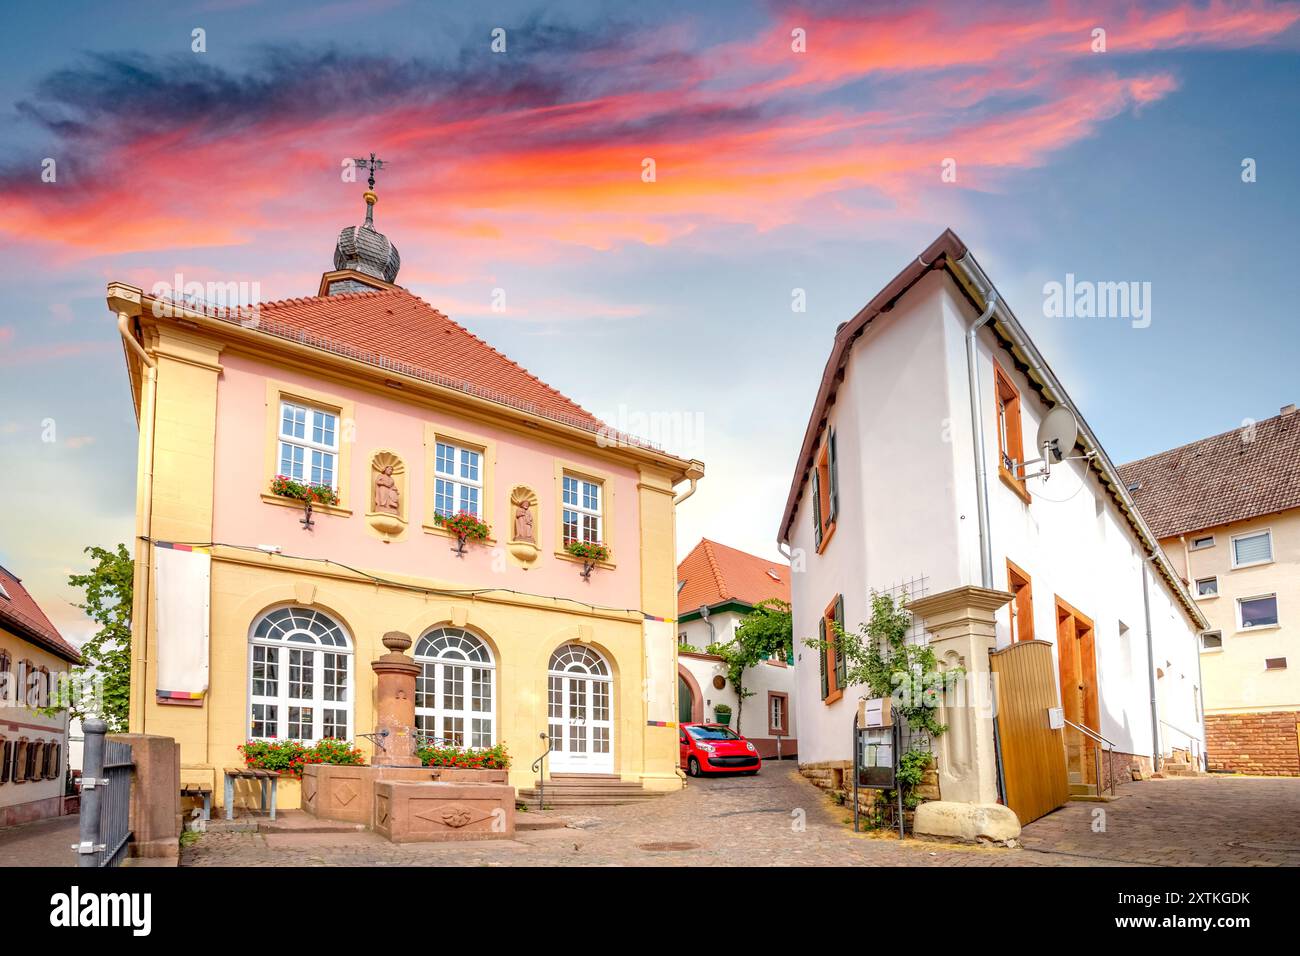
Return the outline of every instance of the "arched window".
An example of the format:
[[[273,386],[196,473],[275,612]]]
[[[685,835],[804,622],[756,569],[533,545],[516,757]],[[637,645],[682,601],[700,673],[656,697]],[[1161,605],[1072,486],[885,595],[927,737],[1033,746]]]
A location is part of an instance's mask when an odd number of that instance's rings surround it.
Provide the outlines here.
[[[311,743],[330,737],[350,740],[353,730],[353,658],[351,641],[342,626],[321,611],[299,607],[285,607],[263,614],[254,625],[250,639],[250,736],[263,739],[293,739]]]
[[[416,696],[416,730],[427,737],[438,739],[449,745],[483,748],[495,744],[495,664],[488,646],[472,633],[457,627],[437,627],[424,634],[415,646],[414,659],[422,664],[422,672],[417,679]]]
[[[584,674],[597,677],[609,677],[608,666],[603,657],[591,648],[576,644],[566,644],[557,649],[552,656],[548,670],[552,672]]]

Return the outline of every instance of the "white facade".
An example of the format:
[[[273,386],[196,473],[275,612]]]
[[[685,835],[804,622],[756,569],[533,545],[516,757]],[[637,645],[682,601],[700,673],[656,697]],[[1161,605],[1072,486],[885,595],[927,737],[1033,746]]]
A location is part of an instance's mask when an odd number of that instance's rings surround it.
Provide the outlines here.
[[[745,686],[755,693],[746,699],[742,709],[734,689],[726,682],[720,690],[714,686],[715,678],[726,678],[726,664],[711,656],[679,652],[679,665],[690,674],[701,696],[700,709],[703,722],[714,722],[714,705],[725,704],[731,708],[730,726],[743,736],[754,742],[765,759],[778,754],[776,738],[782,736],[779,753],[785,758],[797,753],[795,693],[795,669],[782,661],[766,662],[748,670],[745,676]],[[685,634],[685,643],[702,651],[712,642],[730,643],[743,616],[739,611],[718,611],[711,614],[708,621],[698,618],[678,624],[679,637]],[[784,717],[785,735],[776,734],[772,710],[774,696],[783,696]]]
[[[876,315],[853,346],[826,422],[837,433],[838,507],[835,530],[820,555],[815,550],[811,482],[804,484],[787,538],[796,562],[806,560],[806,572],[792,575],[801,764],[851,759],[850,733],[859,690],[851,687],[832,705],[821,700],[817,651],[804,642],[817,636],[819,618],[837,594],[843,594],[845,627],[852,631],[869,616],[869,594],[924,577],[928,595],[982,582],[975,468],[964,335],[978,314],[946,271],[928,271],[889,311]],[[1163,753],[1173,748],[1204,750],[1196,628],[1168,581],[1146,562],[1137,535],[1096,474],[1083,460],[1054,465],[1050,480],[1028,480],[1029,504],[1000,478],[994,362],[1020,391],[1022,428],[1028,459],[1040,419],[1050,409],[987,325],[978,334],[977,362],[984,427],[994,588],[1008,590],[1007,560],[1027,572],[1032,579],[1034,637],[1056,643],[1056,596],[1089,617],[1094,624],[1101,732],[1121,752],[1150,756],[1153,750],[1148,657],[1142,579],[1146,575],[1161,714]],[[998,611],[998,646],[1011,642],[1010,608]],[[1146,400],[1136,392],[1114,400]]]

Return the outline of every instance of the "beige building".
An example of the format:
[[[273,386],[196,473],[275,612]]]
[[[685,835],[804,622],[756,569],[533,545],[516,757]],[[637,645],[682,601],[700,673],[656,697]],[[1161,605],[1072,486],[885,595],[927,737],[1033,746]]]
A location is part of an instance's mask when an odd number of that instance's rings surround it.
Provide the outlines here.
[[[64,640],[15,575],[0,566],[0,828],[61,814],[67,763],[68,712],[48,712],[61,676],[81,660],[76,650]]]
[[[1200,635],[1209,769],[1275,775],[1300,775],[1300,416],[1290,404],[1275,417],[1179,447],[1120,467],[1122,477],[1173,564],[1187,583],[1211,626]]]

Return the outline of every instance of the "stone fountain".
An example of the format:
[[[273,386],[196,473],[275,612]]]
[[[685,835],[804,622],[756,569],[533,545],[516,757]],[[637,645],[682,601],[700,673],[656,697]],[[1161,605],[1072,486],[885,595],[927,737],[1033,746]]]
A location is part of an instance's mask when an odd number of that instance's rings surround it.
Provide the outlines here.
[[[303,810],[316,817],[365,825],[395,842],[433,842],[514,837],[515,789],[508,784],[508,771],[423,767],[417,752],[419,738],[415,731],[415,686],[422,667],[405,653],[413,642],[404,632],[390,631],[381,639],[388,652],[371,663],[377,682],[375,749],[371,764],[362,766],[310,765],[305,768],[302,782]]]

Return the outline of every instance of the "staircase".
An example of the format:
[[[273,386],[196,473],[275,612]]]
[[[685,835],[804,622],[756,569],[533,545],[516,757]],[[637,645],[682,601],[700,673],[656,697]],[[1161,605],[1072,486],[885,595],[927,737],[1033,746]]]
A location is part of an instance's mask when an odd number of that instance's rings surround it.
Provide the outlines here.
[[[640,782],[625,782],[617,775],[570,774],[554,773],[544,782],[544,807],[563,808],[589,806],[608,806],[644,802],[662,796],[660,792],[645,790]],[[539,789],[535,786],[518,791],[517,801],[531,809],[537,808],[539,801]]]
[[[1168,777],[1197,777],[1205,775],[1196,763],[1190,762],[1182,751],[1176,751],[1174,756],[1163,760],[1160,767],[1160,775]]]

